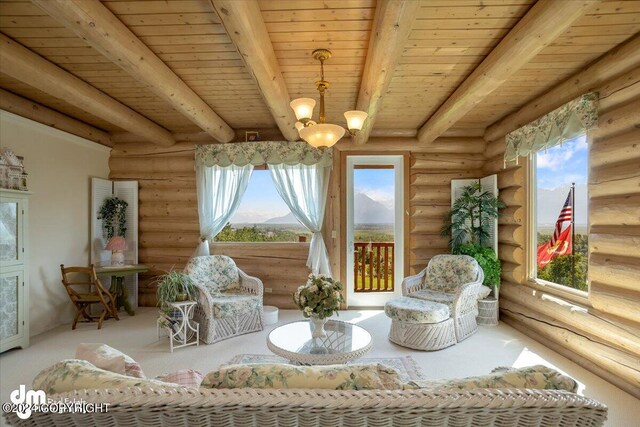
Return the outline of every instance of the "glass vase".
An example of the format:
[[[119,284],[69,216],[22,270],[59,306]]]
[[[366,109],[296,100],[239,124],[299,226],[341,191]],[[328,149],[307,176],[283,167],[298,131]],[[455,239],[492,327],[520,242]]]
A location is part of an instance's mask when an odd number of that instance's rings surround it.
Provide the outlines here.
[[[310,319],[312,338],[317,338],[326,337],[327,334],[324,328],[325,324],[328,320],[326,318],[322,318],[315,314],[312,314]]]

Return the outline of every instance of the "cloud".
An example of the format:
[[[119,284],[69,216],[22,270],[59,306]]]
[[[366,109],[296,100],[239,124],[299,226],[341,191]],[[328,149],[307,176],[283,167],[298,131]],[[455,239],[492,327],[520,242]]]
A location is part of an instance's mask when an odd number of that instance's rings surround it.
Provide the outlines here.
[[[540,168],[555,170],[563,166],[577,154],[582,151],[587,150],[587,145],[583,137],[575,140],[568,141],[560,145],[551,148],[546,151],[540,151],[537,155],[537,167]]]
[[[538,187],[544,189],[554,189],[574,183],[579,184],[587,184],[587,178],[586,174],[572,173],[567,174],[562,174],[552,175],[538,176]]]
[[[394,198],[395,188],[392,186],[386,186],[384,187],[375,188],[361,187],[357,187],[354,189],[355,193],[361,193],[382,204],[386,207],[390,209],[394,207],[395,196]]]

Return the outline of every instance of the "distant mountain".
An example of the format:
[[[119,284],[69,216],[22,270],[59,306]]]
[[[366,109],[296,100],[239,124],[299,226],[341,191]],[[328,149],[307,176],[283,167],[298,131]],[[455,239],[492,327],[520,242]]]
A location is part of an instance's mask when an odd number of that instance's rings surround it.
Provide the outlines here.
[[[354,197],[355,201],[355,220],[356,224],[389,224],[394,222],[394,212],[381,203],[374,200],[365,194],[361,193],[356,193]],[[272,218],[266,221],[261,224],[298,224],[299,222],[292,213],[283,216]]]
[[[543,189],[538,189],[537,202],[537,221],[539,225],[554,225],[563,206],[569,191],[570,186],[563,186],[553,190]],[[586,225],[588,216],[587,187],[585,184],[577,184],[575,192],[575,221],[576,225]]]
[[[291,212],[286,215],[269,219],[261,223],[264,224],[299,224],[299,222],[294,215]]]
[[[385,224],[394,223],[394,212],[381,203],[374,200],[365,194],[363,193],[356,193],[354,196],[354,218],[356,224]]]

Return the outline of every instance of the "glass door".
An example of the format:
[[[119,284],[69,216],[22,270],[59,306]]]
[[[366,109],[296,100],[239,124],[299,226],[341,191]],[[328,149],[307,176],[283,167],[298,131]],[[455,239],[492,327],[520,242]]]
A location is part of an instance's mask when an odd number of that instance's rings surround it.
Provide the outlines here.
[[[404,255],[403,228],[404,185],[403,178],[403,157],[399,155],[392,156],[347,156],[346,192],[347,218],[347,304],[351,307],[383,306],[388,299],[401,294],[400,284],[403,278]]]

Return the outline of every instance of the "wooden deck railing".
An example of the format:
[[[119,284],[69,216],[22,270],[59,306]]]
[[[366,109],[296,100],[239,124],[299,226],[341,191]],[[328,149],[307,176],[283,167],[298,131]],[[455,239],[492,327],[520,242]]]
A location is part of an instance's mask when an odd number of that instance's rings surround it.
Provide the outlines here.
[[[354,292],[393,292],[394,288],[394,270],[393,266],[394,252],[394,242],[374,242],[368,243],[362,242],[358,242],[354,244]]]

